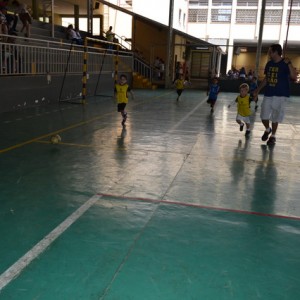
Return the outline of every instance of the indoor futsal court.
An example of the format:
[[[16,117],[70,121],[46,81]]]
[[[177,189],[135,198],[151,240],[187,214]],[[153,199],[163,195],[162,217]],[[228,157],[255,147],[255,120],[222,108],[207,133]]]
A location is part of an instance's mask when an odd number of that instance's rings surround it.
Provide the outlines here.
[[[120,115],[112,98],[106,97],[89,98],[86,105],[67,104],[50,104],[19,111],[1,114],[0,162],[1,166],[0,197],[1,225],[0,300],[118,300],[201,300],[300,300],[300,143],[300,97],[290,97],[284,123],[278,126],[277,145],[270,147],[260,140],[264,129],[260,121],[260,108],[252,116],[252,130],[250,138],[246,139],[235,120],[236,106],[227,107],[238,94],[220,92],[215,110],[211,115],[205,91],[186,89],[177,104],[175,90],[135,90],[135,100],[129,98],[127,127],[122,130]],[[58,133],[62,141],[52,145],[50,138]]]

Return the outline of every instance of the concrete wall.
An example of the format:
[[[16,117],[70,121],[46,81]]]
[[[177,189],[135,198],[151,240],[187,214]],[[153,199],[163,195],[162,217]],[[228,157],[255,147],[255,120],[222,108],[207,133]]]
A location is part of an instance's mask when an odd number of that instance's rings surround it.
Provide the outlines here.
[[[51,103],[58,103],[60,95],[62,100],[70,100],[73,98],[77,97],[77,101],[81,99],[82,83],[82,75],[72,75],[70,74],[66,76],[63,89],[62,88],[63,76],[58,76],[52,75],[50,83],[47,80],[47,76],[5,76],[1,77],[0,84],[1,95],[0,102],[0,113],[22,109],[29,107]],[[114,90],[114,78],[112,77],[112,73],[101,74],[96,93],[98,95],[113,96]],[[87,98],[94,95],[96,86],[97,86],[98,74],[91,75],[87,81]],[[125,73],[128,77],[129,84],[132,82],[132,77],[130,73]]]
[[[134,46],[135,50],[139,50],[145,59],[147,61],[153,64],[155,59],[157,56],[161,58],[166,62],[167,50],[168,32],[166,28],[162,28],[161,26],[156,26],[152,24],[136,18],[134,22],[135,22],[134,29],[135,34],[134,39]]]

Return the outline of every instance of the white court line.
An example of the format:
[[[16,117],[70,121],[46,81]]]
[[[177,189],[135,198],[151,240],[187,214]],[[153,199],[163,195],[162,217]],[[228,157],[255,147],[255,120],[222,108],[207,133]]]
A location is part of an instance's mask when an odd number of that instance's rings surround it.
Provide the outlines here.
[[[42,253],[46,250],[47,247],[52,243],[65,231],[92,206],[103,196],[100,195],[95,195],[87,201],[59,225],[38,243],[22,257],[10,267],[6,271],[0,275],[0,291],[13,280],[35,259]]]
[[[167,132],[169,133],[175,131],[181,124],[189,118],[192,114],[199,109],[199,107],[205,103],[206,103],[207,100],[205,99],[201,102],[188,113],[178,122]]]

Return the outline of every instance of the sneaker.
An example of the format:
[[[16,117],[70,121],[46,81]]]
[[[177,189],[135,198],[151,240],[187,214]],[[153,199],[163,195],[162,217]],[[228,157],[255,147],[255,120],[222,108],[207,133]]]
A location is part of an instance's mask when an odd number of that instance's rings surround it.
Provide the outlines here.
[[[272,133],[272,129],[270,128],[269,127],[269,132],[265,131],[262,137],[261,136],[262,141],[264,141],[268,140],[269,135]]]
[[[276,141],[276,137],[274,136],[272,136],[268,139],[267,144],[268,145],[275,145]]]
[[[240,131],[243,131],[244,126],[243,122],[241,125],[240,123]]]
[[[250,130],[246,130],[245,135],[247,137],[251,136],[250,135]]]

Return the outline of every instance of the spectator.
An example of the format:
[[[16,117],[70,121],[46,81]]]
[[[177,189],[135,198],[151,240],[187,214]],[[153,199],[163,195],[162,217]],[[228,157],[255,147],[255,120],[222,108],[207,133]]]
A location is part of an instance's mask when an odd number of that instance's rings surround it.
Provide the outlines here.
[[[246,71],[244,67],[242,67],[239,72],[239,78],[244,82],[246,79]]]
[[[229,71],[228,69],[227,76],[228,77],[231,79],[233,78],[233,72],[231,69]]]
[[[7,0],[5,1],[0,2],[0,9],[5,8],[6,8],[6,12],[5,13],[7,24],[8,32],[10,33],[17,32],[16,28],[18,20],[18,17],[13,8],[8,7],[9,1]],[[13,13],[15,14],[7,13],[7,10],[15,12]]]
[[[83,39],[82,38],[78,27],[75,27],[75,30],[76,36],[79,42],[83,44]]]
[[[239,77],[239,72],[234,66],[232,70],[233,70],[233,79],[238,79]]]
[[[74,42],[78,45],[83,45],[83,41],[77,28],[77,33],[75,29],[74,31],[74,28],[72,24],[71,24],[67,27],[67,31],[68,39]]]
[[[6,11],[7,11],[6,7],[1,7],[0,10],[0,34],[8,34],[7,20],[5,14],[6,16]],[[4,42],[6,41],[6,37],[2,37],[2,41]]]
[[[30,37],[30,31],[32,22],[32,18],[28,10],[27,11],[27,6],[28,5],[19,3],[17,0],[14,0],[12,3],[13,6],[17,15],[18,12],[18,14],[23,26],[22,27],[21,32],[23,32],[24,28],[26,31],[24,35],[26,36],[24,37]]]
[[[247,78],[250,82],[254,76],[253,71],[250,69],[247,75]]]
[[[114,27],[110,26],[108,31],[106,33],[106,38],[108,42],[111,42],[108,45],[108,49],[113,49],[113,44],[110,44],[114,42],[114,39],[115,35],[112,30],[112,28]]]
[[[159,79],[160,75],[160,58],[157,56],[155,59],[154,63],[155,75],[156,79]]]
[[[164,76],[165,66],[163,59],[160,59],[159,68],[159,79],[162,80],[163,80]]]

